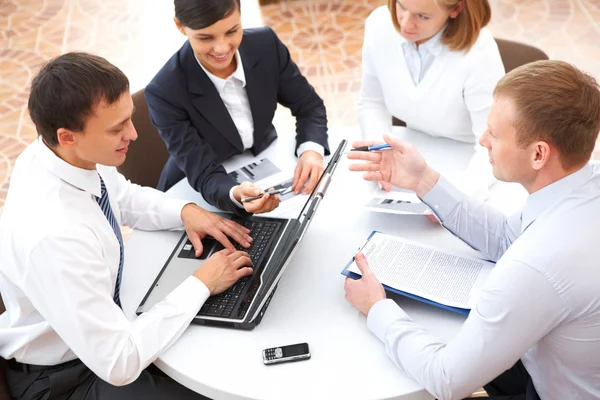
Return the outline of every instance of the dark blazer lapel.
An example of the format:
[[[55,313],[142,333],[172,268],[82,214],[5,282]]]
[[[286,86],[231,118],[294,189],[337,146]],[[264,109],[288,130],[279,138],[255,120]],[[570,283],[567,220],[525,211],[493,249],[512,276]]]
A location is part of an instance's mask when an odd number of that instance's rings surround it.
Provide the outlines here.
[[[188,42],[187,42],[181,57],[181,64],[188,82],[188,89],[192,103],[199,113],[220,133],[233,145],[242,152],[244,150],[240,135],[229,113],[212,82],[198,63]]]
[[[262,95],[261,84],[266,79],[274,79],[260,76],[260,69],[256,67],[261,61],[260,57],[257,57],[257,52],[253,52],[250,48],[244,46],[244,41],[242,41],[239,50],[243,65],[246,82],[246,91],[253,119],[254,127],[254,143],[257,143],[257,124],[269,117],[268,110],[261,106],[264,100]]]

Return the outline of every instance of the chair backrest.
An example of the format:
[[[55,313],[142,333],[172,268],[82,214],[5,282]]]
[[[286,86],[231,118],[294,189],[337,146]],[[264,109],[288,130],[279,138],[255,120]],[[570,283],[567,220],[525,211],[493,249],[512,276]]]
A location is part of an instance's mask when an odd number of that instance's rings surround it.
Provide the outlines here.
[[[528,63],[540,60],[547,60],[550,58],[543,51],[535,47],[521,43],[503,39],[496,39],[503,64],[507,73],[520,66]],[[406,126],[405,122],[393,117],[392,122],[393,126]]]
[[[125,162],[117,168],[123,175],[133,183],[145,186],[156,187],[160,177],[161,172],[168,159],[169,155],[167,148],[151,121],[147,104],[144,95],[143,89],[132,95],[135,111],[132,120],[138,134],[138,139],[130,145]]]
[[[397,117],[392,116],[392,125],[395,126],[405,127],[407,126],[405,122],[396,118]]]
[[[543,51],[535,47],[521,43],[503,39],[495,39],[499,49],[499,51],[507,74],[514,69],[525,64],[540,60],[548,60],[549,58]]]

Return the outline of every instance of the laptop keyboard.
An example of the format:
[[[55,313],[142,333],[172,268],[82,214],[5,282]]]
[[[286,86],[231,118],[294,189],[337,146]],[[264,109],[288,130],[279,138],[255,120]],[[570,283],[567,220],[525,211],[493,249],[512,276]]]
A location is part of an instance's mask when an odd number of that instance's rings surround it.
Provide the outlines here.
[[[264,262],[260,266],[261,256],[270,248],[269,243],[271,238],[278,230],[279,223],[263,221],[241,220],[234,219],[234,221],[250,229],[250,236],[254,239],[250,248],[246,249],[236,242],[232,241],[236,249],[248,252],[249,255],[254,265],[254,271],[252,275],[240,279],[226,291],[220,294],[209,297],[201,309],[198,314],[205,316],[228,318],[244,318],[253,299],[257,292],[260,285],[260,280],[252,277],[260,275]],[[217,243],[215,250],[216,252],[224,248],[221,244]],[[235,313],[234,311],[239,303],[242,303]]]
[[[264,252],[268,244],[270,239],[276,231],[279,224],[269,222],[257,221],[235,220],[234,221],[250,229],[250,235],[253,239],[251,247],[247,249],[242,247],[241,245],[230,238],[231,243],[233,244],[236,250],[247,251],[253,263],[257,263],[261,256]],[[177,257],[186,258],[205,259],[208,252],[207,250],[200,256],[196,258],[194,249],[191,242],[189,238]],[[219,251],[225,248],[213,238],[204,238],[203,243],[205,250],[211,248],[214,242],[215,247],[215,251]]]
[[[253,263],[257,263],[261,256],[264,252],[271,236],[273,235],[278,225],[277,223],[273,223],[260,221],[247,221],[243,220],[237,221],[233,220],[251,230],[250,235],[253,239],[253,241],[250,248],[246,249],[236,242],[232,242],[237,250],[247,251]],[[223,245],[219,244],[217,248],[219,250],[223,249]]]

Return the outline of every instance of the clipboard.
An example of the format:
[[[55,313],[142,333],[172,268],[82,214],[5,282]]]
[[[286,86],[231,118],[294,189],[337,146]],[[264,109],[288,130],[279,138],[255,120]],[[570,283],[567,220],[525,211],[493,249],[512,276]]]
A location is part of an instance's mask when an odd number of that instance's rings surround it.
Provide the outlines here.
[[[387,285],[383,285],[384,289],[389,292],[395,293],[421,302],[430,305],[447,310],[463,315],[468,316],[470,312],[470,309],[461,308],[449,306],[423,297],[419,296],[391,287]],[[349,278],[354,279],[360,279],[361,275],[355,273],[349,270],[350,266],[354,263],[356,257],[352,257],[352,258],[341,272],[341,274]],[[373,231],[369,236],[365,242],[365,244],[377,233],[382,233],[377,231]],[[360,252],[364,248],[364,244],[359,251]]]

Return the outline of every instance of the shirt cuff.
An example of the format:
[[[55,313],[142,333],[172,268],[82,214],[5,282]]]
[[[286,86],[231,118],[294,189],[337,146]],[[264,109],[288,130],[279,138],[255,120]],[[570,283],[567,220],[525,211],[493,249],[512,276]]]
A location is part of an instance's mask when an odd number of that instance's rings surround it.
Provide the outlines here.
[[[229,194],[230,199],[236,206],[237,207],[241,209],[244,209],[244,207],[241,203],[236,200],[233,194],[233,192],[234,188],[238,185],[234,186],[230,189]]]
[[[379,301],[371,307],[367,317],[367,326],[370,331],[383,342],[385,342],[385,338],[388,327],[395,321],[400,320],[411,321],[410,317],[391,299],[386,299]]]
[[[440,176],[439,180],[433,188],[425,195],[421,199],[436,215],[442,222],[458,205],[461,201],[463,193],[451,184],[444,176]]]
[[[164,223],[165,229],[179,229],[183,225],[181,212],[187,204],[194,203],[190,201],[177,199],[165,196],[164,197],[165,201],[161,210],[162,216],[162,220],[167,222]]]
[[[200,309],[211,294],[205,284],[199,279],[193,276],[190,276],[185,280],[174,290],[170,294],[166,296],[165,301],[176,305],[186,309],[195,315]]]
[[[323,157],[324,157],[324,147],[316,142],[308,141],[299,145],[297,152],[299,158],[305,151],[311,150],[314,151],[318,153]]]

